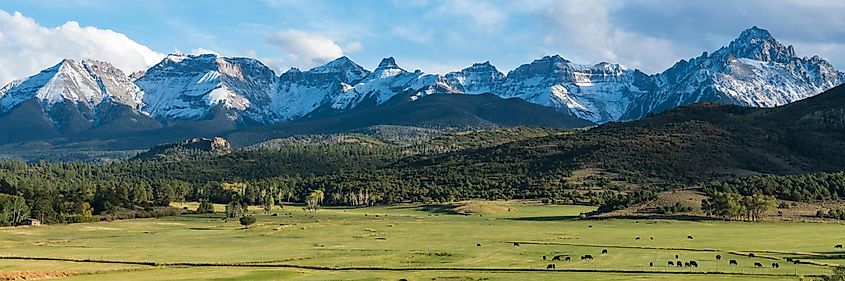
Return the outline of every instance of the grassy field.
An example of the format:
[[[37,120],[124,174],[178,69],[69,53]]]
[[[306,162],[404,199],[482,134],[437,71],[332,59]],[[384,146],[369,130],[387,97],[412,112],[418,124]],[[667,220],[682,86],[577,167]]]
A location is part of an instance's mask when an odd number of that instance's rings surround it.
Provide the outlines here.
[[[578,206],[549,206],[510,202],[478,202],[457,206],[429,206],[413,205],[359,208],[329,208],[310,213],[294,206],[273,210],[278,216],[256,214],[259,222],[247,230],[235,220],[224,220],[221,215],[187,216],[96,223],[0,229],[0,279],[25,273],[60,271],[72,276],[66,280],[396,280],[541,280],[566,278],[581,280],[798,280],[797,276],[825,274],[831,269],[823,265],[786,263],[784,257],[798,257],[803,261],[823,264],[845,264],[845,251],[834,251],[833,245],[845,243],[845,225],[829,223],[748,223],[713,221],[641,220],[577,220],[578,215],[593,208]],[[572,256],[573,261],[556,262],[556,271],[544,269],[552,262],[541,259],[544,255],[550,258],[556,255]],[[666,266],[669,260],[698,261],[699,268]],[[579,257],[586,254],[594,256],[592,261],[582,261]],[[738,260],[738,266],[728,266],[728,259]],[[753,262],[761,262],[764,268],[754,268]],[[774,261],[781,265],[777,270],[770,267]],[[21,258],[56,259],[52,260],[25,260]],[[757,258],[748,258],[747,252],[755,253]],[[716,254],[724,256],[721,261],[715,259]]]

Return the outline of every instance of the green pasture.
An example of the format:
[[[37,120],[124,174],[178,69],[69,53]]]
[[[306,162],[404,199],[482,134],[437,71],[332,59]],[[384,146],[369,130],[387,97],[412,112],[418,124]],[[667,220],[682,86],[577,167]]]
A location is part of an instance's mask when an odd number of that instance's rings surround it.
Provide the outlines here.
[[[578,220],[578,215],[593,208],[580,206],[529,205],[510,202],[475,208],[480,212],[469,215],[453,214],[449,206],[407,205],[359,208],[326,208],[310,213],[297,206],[273,209],[277,216],[265,215],[253,208],[259,222],[247,229],[234,220],[224,220],[222,215],[199,215],[80,224],[0,228],[0,258],[0,272],[67,269],[81,274],[67,280],[329,280],[546,280],[558,278],[582,280],[798,280],[799,275],[828,274],[831,265],[845,264],[845,252],[832,246],[845,243],[845,225],[830,223],[753,223],[710,221],[652,220]],[[697,261],[698,268],[667,266],[669,261]],[[544,255],[549,259],[556,255],[569,256],[573,260],[555,262],[541,259]],[[787,256],[807,263],[795,264],[785,262]],[[580,260],[581,255],[593,255],[594,260]],[[21,258],[46,258],[58,260],[25,260]],[[730,259],[737,260],[738,266],[728,265]],[[763,264],[764,268],[754,268],[754,261]],[[544,269],[553,262],[556,270]],[[770,267],[775,261],[781,266],[777,269]],[[758,257],[748,258],[748,252],[752,252]]]

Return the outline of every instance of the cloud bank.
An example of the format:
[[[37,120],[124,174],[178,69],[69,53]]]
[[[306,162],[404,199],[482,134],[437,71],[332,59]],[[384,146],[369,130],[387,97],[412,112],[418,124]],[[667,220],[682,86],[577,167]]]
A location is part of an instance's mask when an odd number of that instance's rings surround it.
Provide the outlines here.
[[[344,51],[336,42],[331,39],[318,34],[297,30],[289,29],[284,31],[280,31],[273,34],[268,38],[268,43],[282,51],[284,55],[285,64],[297,67],[304,69],[308,69],[328,62],[344,55]],[[361,45],[359,41],[356,45],[353,41],[348,47],[357,50],[361,50]]]
[[[128,73],[144,69],[160,61],[164,55],[130,39],[126,35],[110,30],[87,26],[80,26],[79,22],[69,21],[59,26],[50,28],[41,25],[31,18],[25,16],[18,12],[10,14],[0,9],[0,84],[4,85],[16,79],[20,79],[34,74],[45,68],[56,64],[65,58],[81,59],[90,58],[109,62]]]

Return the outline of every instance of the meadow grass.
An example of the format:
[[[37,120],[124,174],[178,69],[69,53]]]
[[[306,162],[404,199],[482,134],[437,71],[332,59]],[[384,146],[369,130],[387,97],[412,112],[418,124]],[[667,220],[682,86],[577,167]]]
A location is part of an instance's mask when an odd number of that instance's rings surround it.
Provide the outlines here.
[[[488,206],[471,206],[480,213],[465,215],[452,214],[447,206],[404,205],[358,208],[326,208],[310,213],[297,206],[273,209],[275,216],[261,214],[259,208],[252,209],[259,222],[247,229],[232,219],[226,220],[220,215],[198,215],[79,224],[32,227],[0,228],[0,257],[43,257],[68,259],[157,263],[162,266],[152,266],[49,261],[0,260],[0,271],[41,270],[37,264],[84,273],[70,280],[271,280],[280,279],[303,280],[386,280],[403,278],[411,280],[539,280],[561,278],[577,280],[746,280],[751,279],[798,280],[794,275],[817,275],[829,272],[829,267],[809,264],[788,264],[783,257],[799,257],[803,260],[832,264],[845,264],[832,247],[845,241],[845,225],[830,223],[801,223],[779,222],[750,223],[714,221],[642,220],[577,220],[578,215],[593,207],[539,205],[514,202],[495,202]],[[543,271],[550,262],[542,259],[544,255],[549,259],[556,255],[571,256],[573,261],[555,262],[558,273]],[[699,268],[666,266],[669,260],[698,261]],[[666,274],[715,272],[745,275]],[[782,260],[747,257],[746,252]],[[581,261],[580,256],[588,254],[595,258],[590,261]],[[728,259],[737,259],[739,266],[728,266]],[[590,270],[599,272],[559,272],[568,270]],[[770,268],[771,262],[779,262],[781,269]],[[754,261],[764,264],[764,268],[753,268]],[[714,258],[717,254],[724,256],[720,262]],[[267,268],[236,266],[245,264]]]

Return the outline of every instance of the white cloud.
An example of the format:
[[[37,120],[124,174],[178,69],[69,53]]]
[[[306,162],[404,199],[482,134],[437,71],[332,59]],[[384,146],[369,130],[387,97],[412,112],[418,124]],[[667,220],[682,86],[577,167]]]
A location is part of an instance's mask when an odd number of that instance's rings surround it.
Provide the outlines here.
[[[469,0],[455,0],[453,1],[448,1],[439,6],[438,10],[443,13],[465,18],[470,20],[474,27],[481,31],[490,32],[499,28],[504,23],[508,16],[496,6],[490,4],[490,2]]]
[[[679,57],[678,47],[675,42],[662,38],[654,37],[617,27],[612,22],[613,12],[620,7],[618,3],[605,0],[582,1],[574,0],[564,0],[543,5],[533,6],[534,12],[542,15],[544,19],[550,23],[551,31],[562,38],[544,38],[544,43],[553,45],[557,42],[561,42],[562,46],[576,51],[580,63],[595,63],[599,60],[624,64],[629,67],[639,68],[647,72],[657,72],[663,70]]]
[[[329,38],[313,33],[290,29],[272,34],[267,41],[273,46],[282,50],[285,54],[285,60],[288,65],[304,69],[308,69],[312,67],[320,65],[337,58],[343,56],[343,50],[336,42]]]
[[[785,45],[794,44],[799,55],[818,53],[838,67],[843,66],[841,43],[845,38],[845,19],[838,14],[845,5],[845,1],[837,0],[804,1],[800,0],[751,0],[741,1],[721,0],[687,0],[681,1],[649,0],[616,1],[606,0],[524,0],[511,2],[510,7],[501,10],[513,13],[524,13],[531,17],[539,19],[542,33],[553,34],[552,41],[547,37],[541,39],[549,53],[564,52],[578,63],[594,63],[602,60],[619,63],[651,73],[659,72],[681,59],[698,56],[704,51],[711,52],[727,44],[745,29],[755,25],[768,30]],[[808,20],[808,15],[812,15],[813,20]]]
[[[130,39],[126,35],[111,30],[88,26],[83,27],[74,21],[67,22],[60,26],[51,28],[42,26],[31,18],[25,16],[18,12],[10,14],[0,9],[0,83],[5,84],[15,79],[24,78],[52,65],[56,64],[65,58],[72,58],[76,59],[91,58],[109,62],[128,73],[144,69],[160,61],[165,56],[155,51]]]
[[[197,48],[192,50],[191,49],[191,54],[194,55],[209,54],[213,54],[219,56],[221,55],[218,52],[211,50],[203,48]]]

